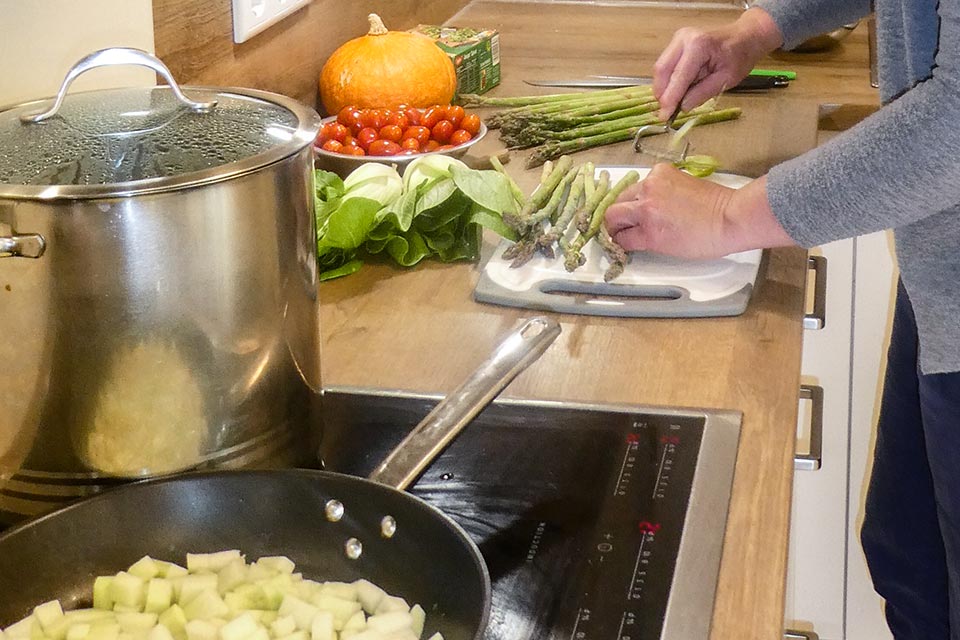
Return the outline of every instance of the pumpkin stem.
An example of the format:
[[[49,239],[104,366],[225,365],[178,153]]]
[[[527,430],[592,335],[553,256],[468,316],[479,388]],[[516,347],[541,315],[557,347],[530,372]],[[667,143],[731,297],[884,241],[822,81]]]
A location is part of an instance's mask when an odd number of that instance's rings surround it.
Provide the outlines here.
[[[367,35],[382,35],[388,33],[388,30],[385,26],[381,18],[376,13],[370,13],[368,16],[368,20],[370,27]]]

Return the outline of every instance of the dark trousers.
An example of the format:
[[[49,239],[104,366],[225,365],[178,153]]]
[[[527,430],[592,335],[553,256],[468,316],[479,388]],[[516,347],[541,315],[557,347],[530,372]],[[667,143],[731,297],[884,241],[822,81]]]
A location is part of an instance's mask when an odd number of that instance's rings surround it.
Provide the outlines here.
[[[960,640],[960,373],[924,375],[919,372],[917,330],[909,297],[899,284],[872,471],[867,498],[861,539],[876,590],[885,600],[887,622],[897,640]]]

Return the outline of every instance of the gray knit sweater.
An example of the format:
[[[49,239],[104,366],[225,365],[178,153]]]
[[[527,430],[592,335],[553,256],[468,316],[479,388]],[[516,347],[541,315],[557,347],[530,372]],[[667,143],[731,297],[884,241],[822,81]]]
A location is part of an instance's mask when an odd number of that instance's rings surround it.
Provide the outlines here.
[[[783,227],[798,244],[807,247],[884,229],[893,228],[901,277],[913,305],[919,332],[921,370],[927,374],[960,371],[960,0],[876,0],[880,90],[883,109],[816,150],[776,166],[768,173],[768,202]],[[781,31],[787,49],[809,37],[865,16],[870,11],[869,0],[760,0],[754,4],[768,11]]]

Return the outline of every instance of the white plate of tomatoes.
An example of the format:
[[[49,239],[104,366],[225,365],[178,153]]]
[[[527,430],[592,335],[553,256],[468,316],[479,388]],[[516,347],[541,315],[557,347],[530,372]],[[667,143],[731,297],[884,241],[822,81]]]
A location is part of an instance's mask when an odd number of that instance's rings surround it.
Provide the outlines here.
[[[477,114],[468,112],[460,105],[435,105],[424,109],[402,106],[394,108],[366,109],[346,106],[336,115],[324,119],[314,146],[318,153],[341,156],[392,158],[398,160],[403,157],[438,152],[463,152],[485,134],[486,128]]]

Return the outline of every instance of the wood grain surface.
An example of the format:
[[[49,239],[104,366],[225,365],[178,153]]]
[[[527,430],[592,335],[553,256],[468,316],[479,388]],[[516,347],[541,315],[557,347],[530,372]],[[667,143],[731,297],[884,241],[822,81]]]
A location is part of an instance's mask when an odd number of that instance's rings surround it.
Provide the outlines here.
[[[544,356],[505,390],[505,396],[593,403],[612,402],[650,405],[725,408],[743,411],[743,426],[711,635],[712,640],[781,638],[807,254],[798,248],[768,251],[754,297],[742,317],[707,319],[610,319],[557,314],[564,332]],[[238,85],[277,91],[316,105],[315,79],[326,56],[343,41],[365,31],[365,13],[378,10],[393,28],[406,28],[422,21],[499,29],[504,80],[492,95],[515,95],[548,92],[525,85],[522,80],[594,73],[649,74],[655,59],[676,28],[686,25],[716,26],[736,17],[736,7],[632,2],[529,2],[426,0],[363,2],[317,1],[244,45],[231,43],[229,1],[155,0],[156,50],[180,78],[191,84]],[[370,263],[354,276],[321,284],[324,386],[356,386],[440,393],[450,391],[480,362],[507,331],[534,312],[474,303],[471,296],[481,265],[424,263],[411,270]],[[829,112],[838,129],[848,127],[877,107],[876,91],[869,86],[866,31],[862,26],[835,49],[819,54],[775,53],[762,66],[795,70],[799,76],[787,89],[756,96],[723,96],[723,106],[742,106],[743,118],[694,131],[689,137],[697,151],[718,156],[725,170],[754,177],[815,145],[820,104],[856,105]],[[626,142],[575,156],[606,165],[644,164]],[[539,170],[524,170],[525,153],[518,153],[506,167],[527,192],[535,185]],[[474,149],[479,156],[503,150],[493,133]],[[485,237],[484,253],[491,253],[497,239]]]

